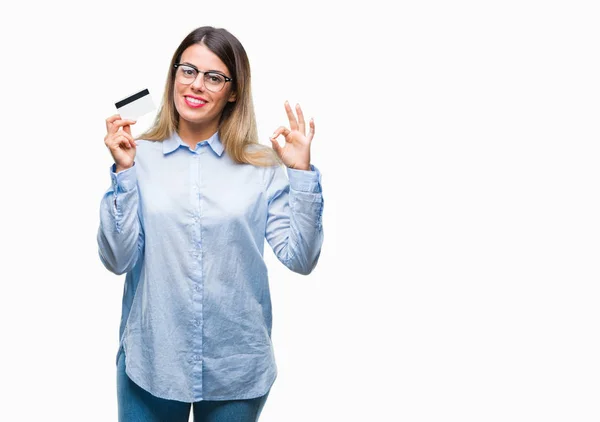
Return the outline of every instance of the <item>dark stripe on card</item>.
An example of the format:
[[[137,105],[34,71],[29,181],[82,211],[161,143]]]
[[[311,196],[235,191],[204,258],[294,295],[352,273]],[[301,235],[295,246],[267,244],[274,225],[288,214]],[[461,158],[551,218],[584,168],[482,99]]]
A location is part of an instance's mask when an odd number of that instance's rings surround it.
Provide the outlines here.
[[[116,103],[115,104],[117,109],[122,107],[135,101],[147,95],[149,95],[149,89],[145,89],[131,96]]]

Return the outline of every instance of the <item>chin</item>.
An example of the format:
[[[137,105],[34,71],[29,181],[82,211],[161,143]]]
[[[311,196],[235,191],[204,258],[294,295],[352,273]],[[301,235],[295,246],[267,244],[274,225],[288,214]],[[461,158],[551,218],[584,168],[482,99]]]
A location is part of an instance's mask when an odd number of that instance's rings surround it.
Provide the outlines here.
[[[195,123],[198,119],[197,114],[190,110],[184,108],[182,113],[180,110],[177,110],[180,117],[181,118],[191,123]]]

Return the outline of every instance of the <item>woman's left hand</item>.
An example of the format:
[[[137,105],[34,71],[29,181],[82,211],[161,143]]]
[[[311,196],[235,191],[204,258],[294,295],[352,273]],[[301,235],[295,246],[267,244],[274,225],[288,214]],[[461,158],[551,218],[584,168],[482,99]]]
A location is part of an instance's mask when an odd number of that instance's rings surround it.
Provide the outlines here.
[[[282,126],[277,129],[270,138],[273,148],[286,166],[293,169],[302,170],[310,170],[310,147],[315,131],[314,122],[312,118],[309,123],[309,132],[306,136],[306,129],[304,117],[301,108],[299,104],[296,105],[297,120],[288,102],[286,100],[285,107],[290,124],[290,130],[286,127]],[[285,136],[285,144],[282,148],[276,139],[280,135]]]

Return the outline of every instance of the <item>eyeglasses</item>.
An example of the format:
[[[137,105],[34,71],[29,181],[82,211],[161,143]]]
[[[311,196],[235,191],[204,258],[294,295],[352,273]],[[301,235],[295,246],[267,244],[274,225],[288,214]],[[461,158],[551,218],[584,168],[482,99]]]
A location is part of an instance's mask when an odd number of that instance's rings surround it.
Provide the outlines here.
[[[182,84],[189,85],[195,81],[199,73],[203,73],[203,81],[206,88],[207,89],[212,92],[217,92],[221,91],[227,82],[231,82],[233,79],[226,76],[221,73],[214,71],[208,71],[204,72],[199,70],[193,65],[177,63],[173,65],[176,69],[176,81]]]

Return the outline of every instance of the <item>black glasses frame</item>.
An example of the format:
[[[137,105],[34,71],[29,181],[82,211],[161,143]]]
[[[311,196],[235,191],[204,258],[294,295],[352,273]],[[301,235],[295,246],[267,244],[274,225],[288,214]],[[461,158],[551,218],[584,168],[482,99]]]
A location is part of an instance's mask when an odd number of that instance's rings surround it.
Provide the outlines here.
[[[186,63],[176,63],[178,64],[174,64],[174,68],[176,69],[181,66],[189,67],[195,70],[197,73],[202,74],[215,74],[221,76],[225,79],[225,83],[233,81],[233,78],[228,77],[225,75],[219,72],[215,71],[201,71],[193,65]],[[192,81],[191,80],[190,84],[194,82]],[[225,84],[223,84],[224,88]]]

